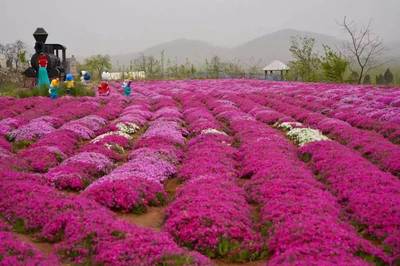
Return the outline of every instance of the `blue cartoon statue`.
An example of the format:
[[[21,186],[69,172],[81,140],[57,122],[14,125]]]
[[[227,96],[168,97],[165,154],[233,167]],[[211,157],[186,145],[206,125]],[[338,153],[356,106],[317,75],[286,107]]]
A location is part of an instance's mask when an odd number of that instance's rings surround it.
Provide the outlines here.
[[[82,84],[86,85],[90,82],[91,76],[89,72],[87,71],[81,71],[81,80]]]

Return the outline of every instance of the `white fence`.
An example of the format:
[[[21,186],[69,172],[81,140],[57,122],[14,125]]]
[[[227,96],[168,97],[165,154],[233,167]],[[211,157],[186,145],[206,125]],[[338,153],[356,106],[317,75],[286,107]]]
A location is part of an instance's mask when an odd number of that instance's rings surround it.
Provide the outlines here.
[[[136,80],[143,80],[147,77],[146,76],[144,71],[137,71],[133,72],[110,72],[109,75],[109,79],[112,80],[121,80],[125,79]]]

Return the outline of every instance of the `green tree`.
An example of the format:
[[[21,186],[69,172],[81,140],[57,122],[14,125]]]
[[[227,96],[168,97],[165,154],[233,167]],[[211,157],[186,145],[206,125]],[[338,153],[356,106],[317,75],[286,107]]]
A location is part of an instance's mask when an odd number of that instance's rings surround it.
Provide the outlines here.
[[[352,70],[350,74],[349,79],[348,78],[347,82],[354,83],[358,83],[359,77],[359,73],[356,71]]]
[[[363,84],[371,84],[371,78],[369,74],[368,74],[366,75],[365,76],[363,82]]]
[[[380,74],[376,76],[376,84],[381,85],[385,84],[385,80],[384,75]]]
[[[95,74],[97,78],[101,78],[101,75],[103,71],[107,71],[111,70],[112,66],[110,57],[107,55],[96,55],[88,58],[84,61],[84,65],[83,68],[90,71],[90,72]]]
[[[388,85],[393,83],[394,78],[393,74],[390,70],[389,67],[385,72],[383,76],[384,78],[384,83]]]
[[[209,66],[210,70],[211,77],[214,78],[219,78],[220,73],[222,68],[222,64],[220,58],[217,56],[215,56],[211,58]]]
[[[324,79],[331,82],[343,82],[344,80],[344,74],[347,68],[349,63],[348,62],[341,54],[336,52],[326,45],[324,45],[324,55],[321,60],[321,64],[324,76]]]
[[[291,71],[296,75],[296,79],[300,79],[307,82],[317,81],[319,76],[320,62],[319,56],[314,52],[315,40],[314,38],[305,37],[301,37],[297,36],[291,38],[290,52],[292,53],[294,60],[289,63],[291,67]]]

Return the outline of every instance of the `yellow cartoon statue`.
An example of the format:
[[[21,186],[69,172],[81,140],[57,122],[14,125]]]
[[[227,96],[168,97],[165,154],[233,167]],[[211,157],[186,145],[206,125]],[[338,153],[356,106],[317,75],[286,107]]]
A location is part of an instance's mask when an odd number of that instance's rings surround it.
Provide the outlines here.
[[[57,79],[53,79],[51,82],[49,89],[49,94],[51,99],[56,99],[58,96],[58,92],[59,82],[58,77]]]

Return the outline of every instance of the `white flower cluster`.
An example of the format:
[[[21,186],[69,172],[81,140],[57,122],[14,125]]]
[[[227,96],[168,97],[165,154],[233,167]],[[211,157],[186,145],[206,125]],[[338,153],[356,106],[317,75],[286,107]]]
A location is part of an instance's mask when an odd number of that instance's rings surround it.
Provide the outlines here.
[[[308,128],[293,128],[287,132],[287,136],[297,144],[300,146],[302,146],[308,143],[313,142],[327,140],[329,140],[329,138],[325,136],[319,131],[314,129]]]
[[[294,128],[299,128],[303,126],[304,125],[298,122],[284,122],[282,123],[276,123],[274,126],[281,130],[285,131],[289,131],[293,129]]]
[[[105,133],[101,135],[100,135],[91,141],[91,143],[96,143],[103,139],[103,138],[108,137],[106,136],[116,135],[124,137],[129,140],[133,138],[129,135],[121,131],[111,131],[106,133]]]
[[[228,135],[224,132],[220,131],[216,129],[210,128],[204,130],[203,131],[202,129],[201,134],[219,134],[227,136]]]
[[[107,149],[116,151],[117,152],[120,154],[126,153],[125,152],[125,151],[123,147],[117,144],[111,144],[105,143],[104,145]]]
[[[137,124],[128,122],[123,122],[125,123],[120,122],[122,123],[118,123],[116,126],[119,130],[121,132],[128,134],[133,134],[137,132],[140,128]]]

